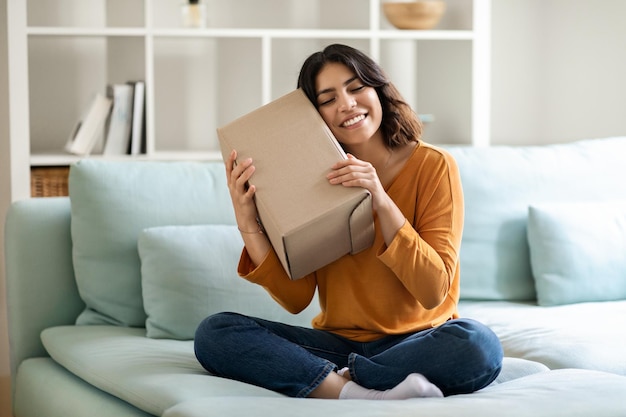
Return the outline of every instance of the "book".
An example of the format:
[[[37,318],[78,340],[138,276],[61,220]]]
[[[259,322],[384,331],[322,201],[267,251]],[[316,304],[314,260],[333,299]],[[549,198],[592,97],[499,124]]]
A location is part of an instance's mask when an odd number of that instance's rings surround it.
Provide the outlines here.
[[[115,84],[107,86],[107,95],[112,101],[112,107],[108,121],[108,125],[106,131],[106,139],[103,151],[103,155],[122,155],[128,153],[132,123],[133,101],[133,86],[129,84]]]
[[[130,141],[129,154],[134,155],[145,153],[145,83],[142,81],[129,82],[133,85],[133,106],[132,123]]]
[[[77,123],[65,146],[65,151],[79,155],[89,155],[100,138],[101,139],[104,133],[104,127],[111,108],[112,100],[99,93],[96,94],[87,111]]]

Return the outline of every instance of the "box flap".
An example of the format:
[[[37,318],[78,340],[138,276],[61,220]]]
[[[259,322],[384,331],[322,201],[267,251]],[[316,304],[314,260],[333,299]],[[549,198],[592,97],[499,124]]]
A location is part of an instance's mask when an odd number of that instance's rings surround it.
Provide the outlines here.
[[[372,210],[371,194],[368,193],[364,198],[354,209],[349,220],[349,229],[351,245],[351,254],[355,254],[364,250],[372,246],[375,237],[375,233]]]

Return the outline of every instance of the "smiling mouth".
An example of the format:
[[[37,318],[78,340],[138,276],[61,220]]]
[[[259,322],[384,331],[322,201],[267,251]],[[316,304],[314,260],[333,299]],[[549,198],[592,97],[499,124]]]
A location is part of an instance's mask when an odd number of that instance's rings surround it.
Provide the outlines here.
[[[344,127],[349,127],[365,119],[366,115],[365,114],[361,114],[361,115],[356,116],[344,122],[341,126]]]

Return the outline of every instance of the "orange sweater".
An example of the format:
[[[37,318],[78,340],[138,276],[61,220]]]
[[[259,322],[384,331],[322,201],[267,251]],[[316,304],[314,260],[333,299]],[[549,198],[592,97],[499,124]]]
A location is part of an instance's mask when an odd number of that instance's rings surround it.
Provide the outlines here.
[[[390,245],[386,247],[375,217],[376,237],[372,247],[355,255],[346,255],[334,262],[299,280],[290,280],[272,249],[261,264],[255,269],[244,247],[237,272],[246,279],[263,286],[277,302],[290,312],[298,313],[308,306],[317,287],[322,312],[311,322],[314,328],[330,331],[356,341],[372,341],[387,335],[408,333],[438,325],[457,316],[457,305],[459,298],[459,252],[462,234],[464,209],[461,182],[456,162],[447,152],[424,143],[420,142],[401,171],[388,187],[387,192],[405,216],[407,220]]]

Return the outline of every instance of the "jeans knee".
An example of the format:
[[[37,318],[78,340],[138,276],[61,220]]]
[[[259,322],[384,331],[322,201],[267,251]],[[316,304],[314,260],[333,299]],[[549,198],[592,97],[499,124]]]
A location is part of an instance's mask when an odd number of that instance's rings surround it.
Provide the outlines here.
[[[230,334],[234,327],[249,324],[249,318],[238,313],[222,312],[207,316],[198,326],[195,332],[194,342],[196,349],[199,347],[207,348],[213,342],[222,339],[225,335]]]
[[[225,312],[221,312],[209,316],[202,320],[198,326],[195,333],[197,340],[198,336],[202,336],[212,333],[215,331],[219,331],[232,326],[237,320],[237,316],[241,316],[236,313]]]
[[[211,366],[212,359],[220,355],[220,352],[223,348],[224,334],[231,332],[228,330],[242,321],[245,317],[235,313],[224,312],[214,314],[205,318],[197,327],[194,338],[194,350],[196,357],[205,368],[211,372],[216,372]]]
[[[464,340],[465,351],[466,357],[472,357],[472,362],[482,367],[488,369],[499,370],[501,366],[503,357],[503,350],[499,339],[495,333],[487,326],[477,321],[470,319],[458,319],[448,322],[445,330],[450,334],[460,339]]]
[[[498,337],[490,328],[479,322],[469,319],[456,319],[445,323],[441,330],[461,341],[457,346],[457,351],[465,369],[464,376],[452,381],[448,381],[449,385],[442,388],[445,395],[473,392],[490,384],[499,374],[502,368],[503,352],[502,346]]]

